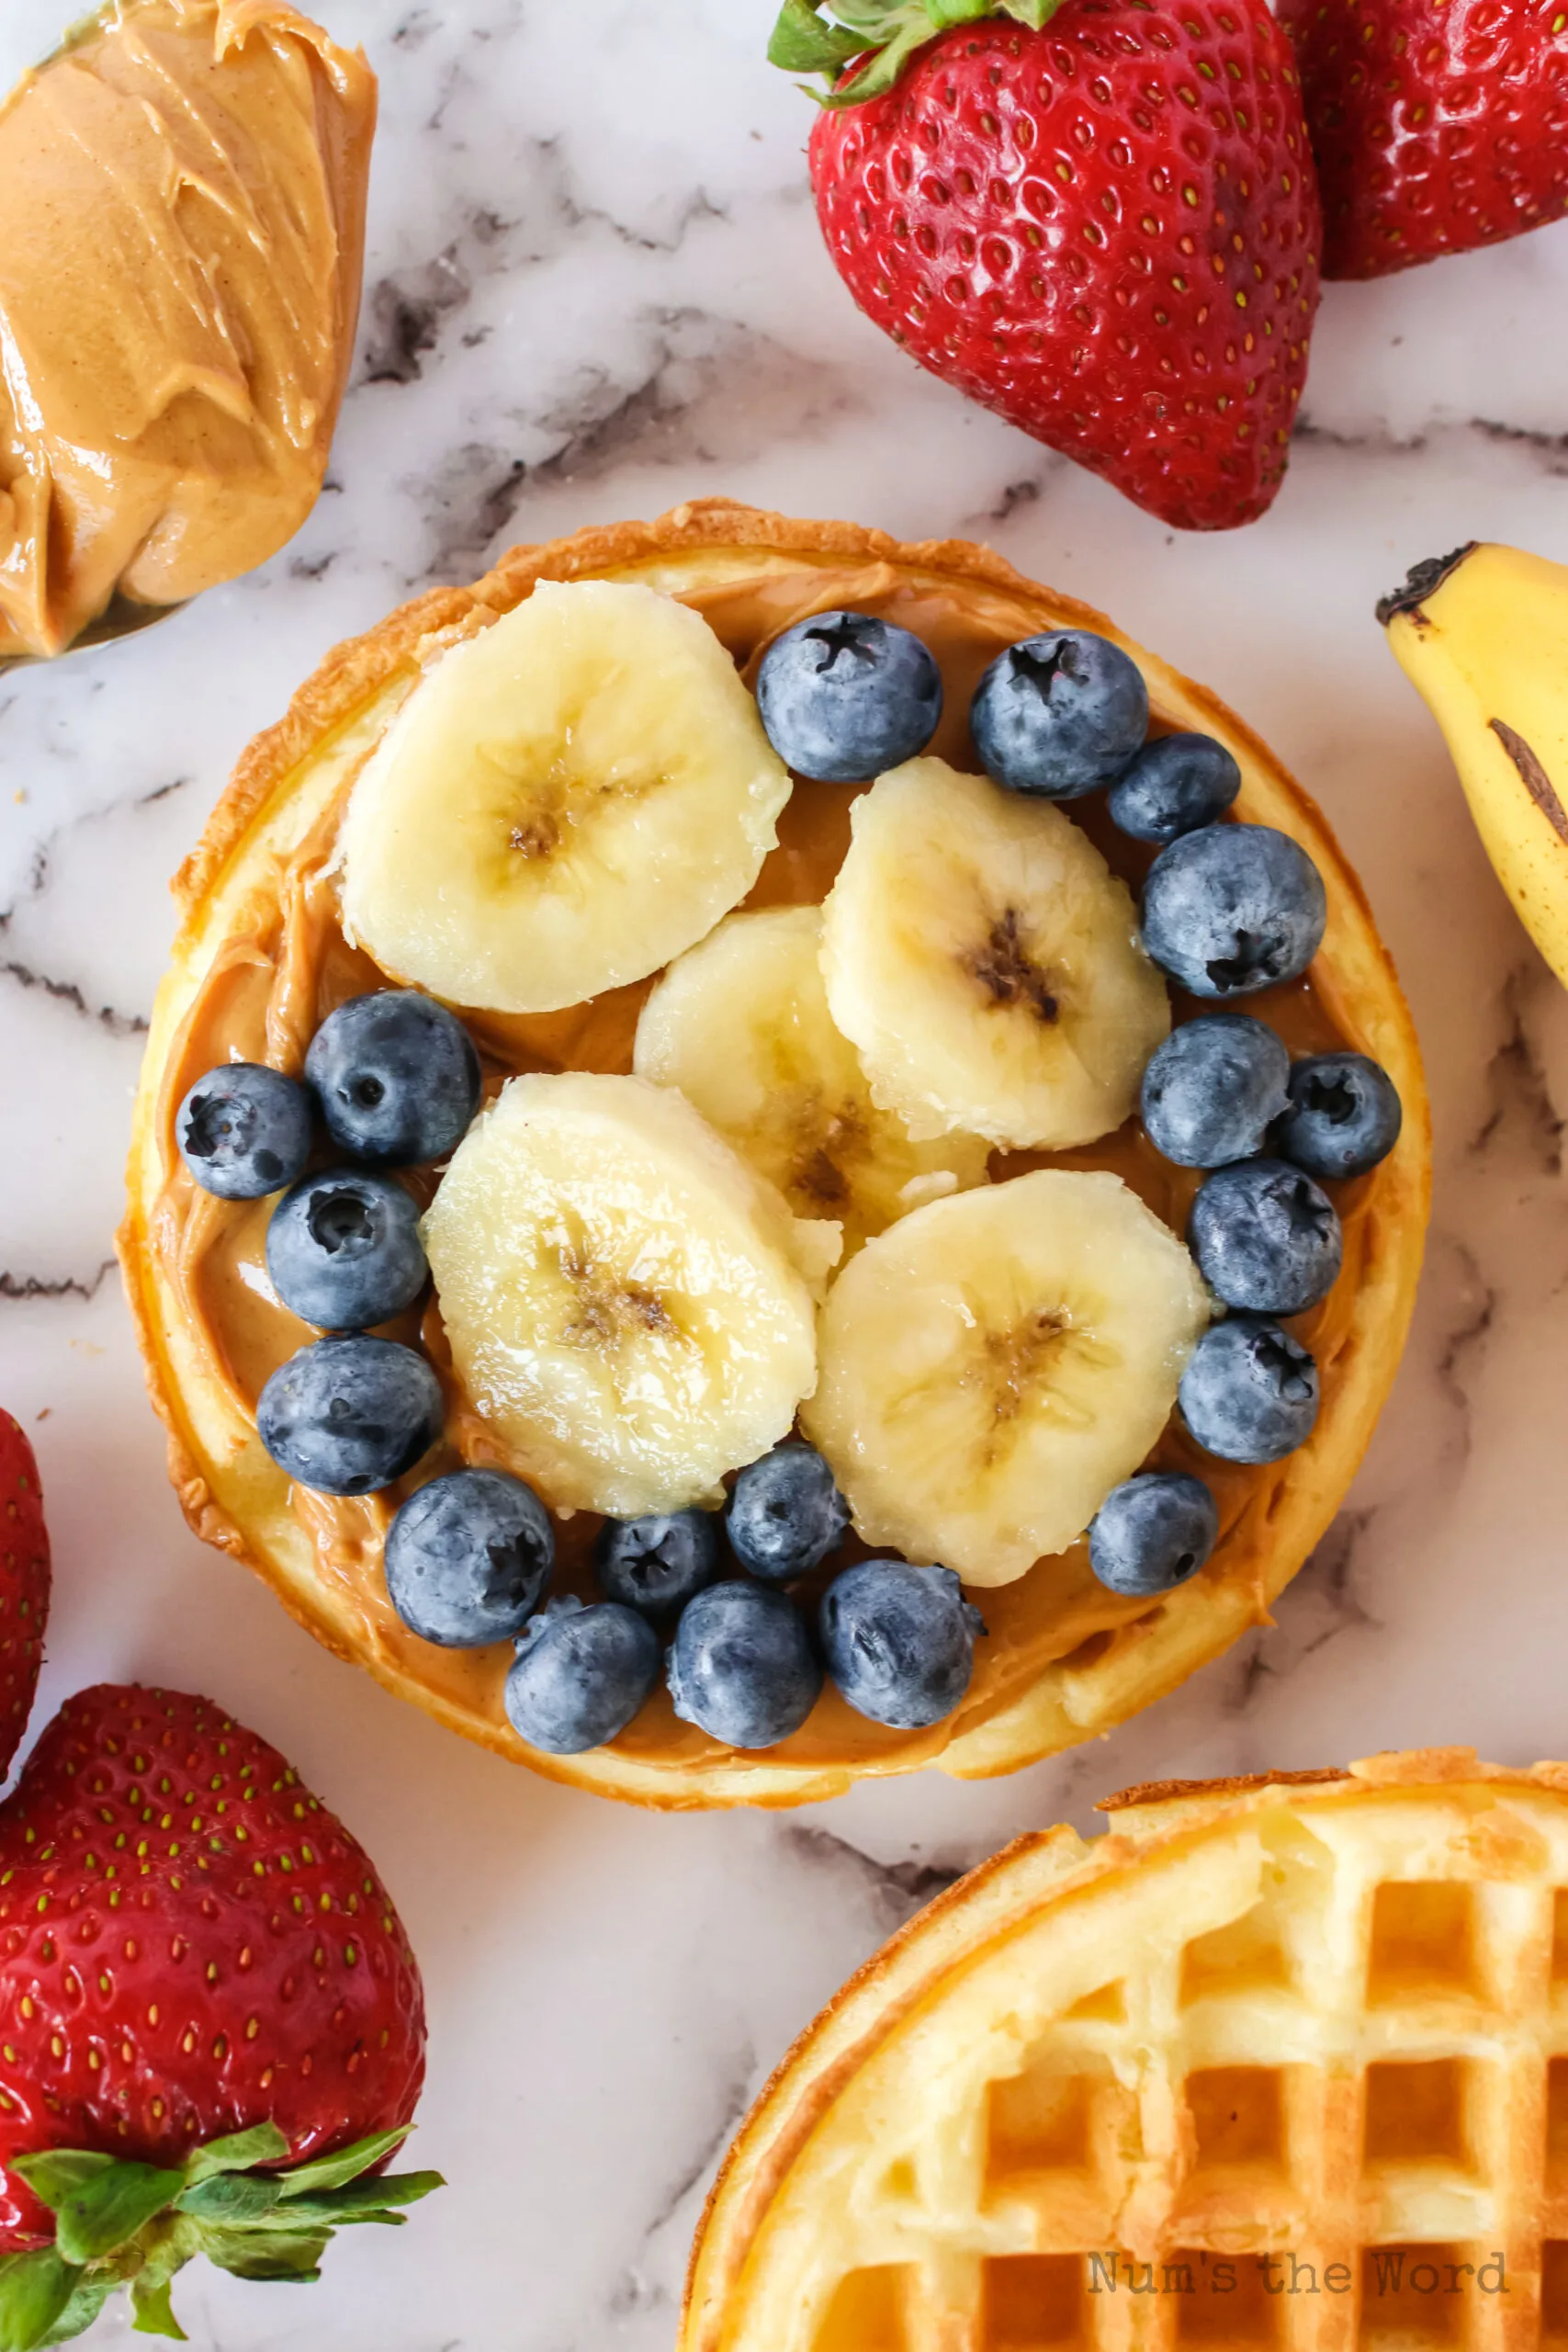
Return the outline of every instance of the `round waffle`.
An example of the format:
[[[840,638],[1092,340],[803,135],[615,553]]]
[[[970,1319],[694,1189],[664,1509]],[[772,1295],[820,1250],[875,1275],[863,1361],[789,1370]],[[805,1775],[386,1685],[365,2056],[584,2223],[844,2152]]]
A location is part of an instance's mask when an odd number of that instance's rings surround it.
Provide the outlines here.
[[[1429,1187],[1429,1121],[1410,1018],[1360,889],[1315,806],[1235,716],[1087,607],[1026,580],[987,549],[962,541],[908,546],[851,525],[800,522],[710,500],[664,516],[513,551],[472,588],[434,591],[331,654],[278,724],[251,745],[176,885],[184,920],[155,1010],[135,1118],[121,1256],[155,1406],[169,1428],[171,1473],[193,1528],[261,1573],[317,1637],[456,1729],[556,1777],[618,1797],[666,1806],[796,1803],[833,1795],[859,1777],[934,1765],[965,1778],[1005,1772],[1103,1731],[1165,1692],[1258,1621],[1326,1527],[1356,1468],[1396,1368],[1417,1282]],[[1145,670],[1156,729],[1201,729],[1230,746],[1244,774],[1237,814],[1294,834],[1323,872],[1330,912],[1322,951],[1303,981],[1267,992],[1254,1006],[1301,1053],[1346,1044],[1378,1057],[1397,1083],[1406,1112],[1401,1142],[1380,1168],[1341,1191],[1346,1270],[1327,1300],[1296,1326],[1319,1360],[1324,1401],[1312,1441],[1283,1463],[1254,1469],[1201,1457],[1173,1422],[1156,1459],[1203,1474],[1220,1500],[1222,1540],[1201,1575],[1154,1603],[1117,1598],[1091,1576],[1084,1543],[984,1598],[988,1630],[964,1706],[931,1730],[904,1734],[868,1724],[829,1690],[800,1733],[766,1754],[732,1752],[677,1719],[661,1691],[615,1744],[574,1758],[542,1758],[513,1735],[501,1704],[508,1653],[442,1651],[413,1637],[389,1609],[381,1571],[382,1537],[406,1487],[345,1502],[293,1489],[256,1438],[254,1402],[266,1375],[311,1335],[270,1297],[261,1262],[267,1203],[225,1204],[194,1189],[174,1148],[173,1115],[186,1088],[218,1060],[251,1057],[298,1072],[314,1026],[343,998],[382,984],[385,977],[342,936],[333,854],[351,784],[434,651],[512,609],[541,580],[638,580],[689,603],[709,621],[750,679],[771,639],[800,616],[842,605],[886,614],[926,639],[943,668],[947,712],[932,749],[961,768],[976,769],[964,716],[980,673],[1001,647],[1050,627],[1082,626],[1113,637]],[[646,984],[529,1021],[469,1016],[491,1091],[517,1068],[626,1070]],[[799,785],[750,904],[820,900],[844,852],[852,787]],[[1113,1167],[1179,1231],[1198,1178],[1158,1159],[1135,1125],[1055,1164]],[[423,1467],[499,1458],[479,1418],[453,1389],[445,1451]],[[1149,854],[1115,833],[1096,801],[1073,810],[1134,887]],[[558,1589],[586,1592],[591,1517],[560,1524]],[[407,1330],[445,1367],[438,1316]],[[1015,1153],[1006,1172],[1039,1162]]]
[[[1130,2346],[1539,2346],[1568,2330],[1568,1765],[1502,1772],[1456,1750],[1384,1756],[1337,1771],[1144,1789],[1108,1801],[1111,1833],[1088,1846],[1066,1827],[1023,1838],[934,1902],[859,1973],[802,2038],[764,2090],[723,2166],[694,2249],[680,2352],[1034,2352]]]

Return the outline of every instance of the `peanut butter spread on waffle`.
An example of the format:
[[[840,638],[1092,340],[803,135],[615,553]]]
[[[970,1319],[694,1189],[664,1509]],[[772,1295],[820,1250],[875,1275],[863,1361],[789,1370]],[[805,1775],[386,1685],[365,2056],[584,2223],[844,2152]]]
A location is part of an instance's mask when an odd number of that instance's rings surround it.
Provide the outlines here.
[[[293,536],[316,502],[350,361],[358,305],[376,83],[362,55],[344,51],[284,0],[115,0],[23,82],[0,111],[0,334],[6,359],[0,391],[0,657],[54,655],[121,599],[132,608],[171,606],[257,565]]]
[[[344,939],[332,860],[353,779],[419,673],[410,658],[380,684],[378,698],[308,756],[336,763],[331,780],[318,780],[287,845],[270,849],[205,968],[158,1070],[150,1117],[162,1182],[145,1236],[164,1297],[175,1303],[184,1381],[220,1385],[245,1423],[268,1374],[314,1335],[272,1295],[263,1262],[269,1203],[227,1204],[195,1188],[172,1140],[175,1108],[199,1075],[228,1057],[265,1060],[298,1073],[314,1028],[344,999],[387,984],[383,973]],[[1270,1527],[1292,1461],[1258,1470],[1201,1456],[1173,1421],[1156,1459],[1201,1473],[1220,1502],[1222,1538],[1203,1577],[1161,1603],[1120,1599],[1096,1582],[1084,1541],[981,1600],[987,1626],[969,1694],[957,1714],[926,1732],[886,1731],[854,1713],[829,1685],[806,1725],[765,1761],[802,1774],[899,1770],[930,1759],[1028,1692],[1052,1661],[1092,1655],[1120,1630],[1189,1606],[1196,1590],[1242,1579],[1251,1595],[1243,1618],[1266,1616]],[[752,564],[730,561],[716,578],[675,560],[616,568],[679,595],[707,619],[749,681],[772,638],[801,616],[840,606],[886,616],[920,636],[941,662],[946,713],[931,749],[960,768],[977,771],[965,717],[980,673],[1001,648],[1049,625],[1043,596],[863,557],[787,563],[760,548]],[[389,1608],[381,1570],[382,1537],[412,1483],[458,1461],[509,1467],[503,1447],[454,1385],[435,1307],[387,1330],[424,1345],[448,1385],[446,1442],[412,1479],[369,1498],[343,1500],[291,1489],[288,1507],[314,1546],[317,1582],[330,1590],[335,1623],[351,1623],[353,1650],[393,1681],[412,1680],[464,1729],[519,1754],[500,1695],[510,1651],[444,1652],[416,1639]],[[520,1070],[626,1070],[648,981],[548,1016],[466,1015],[483,1060],[489,1095]],[[798,782],[749,905],[819,902],[845,854],[854,787]],[[1375,1212],[1391,1175],[1384,1169],[1341,1189],[1345,1269],[1330,1297],[1294,1325],[1321,1364],[1327,1422],[1359,1294],[1382,1263]],[[1135,1121],[1089,1148],[1059,1156],[997,1155],[998,1177],[1043,1164],[1112,1169],[1179,1234],[1199,1177],[1159,1158]],[[1377,1051],[1323,959],[1307,978],[1248,1001],[1298,1055],[1344,1046]],[[696,1782],[718,1752],[706,1736],[678,1720],[661,1690],[609,1752],[694,1785],[683,1802],[705,1801]],[[1150,853],[1116,832],[1093,797],[1070,810],[1135,890]],[[598,1521],[581,1513],[559,1522],[556,1589],[592,1594],[586,1556]],[[461,633],[484,625],[532,584],[508,576],[502,565],[455,624]],[[1158,677],[1152,680],[1157,729],[1199,724],[1190,712],[1162,707]],[[186,1509],[215,1540],[246,1547],[205,1522],[207,1504],[187,1495]],[[545,576],[604,575],[612,566],[567,563]]]

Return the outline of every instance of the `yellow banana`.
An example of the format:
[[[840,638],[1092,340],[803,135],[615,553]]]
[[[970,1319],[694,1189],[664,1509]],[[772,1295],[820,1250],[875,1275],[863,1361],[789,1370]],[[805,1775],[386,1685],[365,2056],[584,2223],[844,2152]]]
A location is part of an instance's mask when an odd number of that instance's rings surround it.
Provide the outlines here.
[[[1396,657],[1429,706],[1445,734],[1484,847],[1520,918],[1558,977],[1568,984],[1568,566],[1499,545],[1472,543],[1447,559],[1416,566],[1404,588],[1377,608]]]

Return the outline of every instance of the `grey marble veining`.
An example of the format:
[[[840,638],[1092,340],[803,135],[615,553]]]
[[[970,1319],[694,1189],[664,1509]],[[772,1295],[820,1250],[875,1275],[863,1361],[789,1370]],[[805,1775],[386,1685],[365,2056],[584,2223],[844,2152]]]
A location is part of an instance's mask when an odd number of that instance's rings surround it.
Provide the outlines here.
[[[367,41],[384,85],[363,326],[327,494],[275,562],[136,641],[0,679],[0,1029],[6,1146],[0,1185],[0,1395],[33,1429],[49,1488],[60,1574],[41,1711],[100,1673],[208,1688],[286,1748],[378,1856],[423,1958],[432,2005],[431,2076],[417,2153],[453,2180],[396,2238],[351,2233],[308,2298],[189,2272],[179,2298],[194,2342],[233,2352],[644,2352],[669,2346],[690,2229],[727,2136],[794,2031],[914,1905],[1016,1831],[1066,1816],[1088,1827],[1097,1795],[1140,1778],[1331,1761],[1382,1746],[1469,1740],[1505,1760],[1568,1752],[1568,1454],[1558,1428],[1568,1365],[1568,999],[1530,949],[1483,861],[1436,730],[1389,657],[1371,607],[1415,560],[1478,536],[1568,553],[1568,225],[1387,284],[1330,290],[1289,481],[1272,514],[1246,534],[1184,539],[914,369],[854,312],[819,248],[804,177],[805,100],[760,62],[773,0],[449,0],[440,7],[322,0],[337,32]],[[1407,1363],[1351,1497],[1268,1627],[1111,1739],[1013,1779],[964,1787],[930,1773],[791,1816],[649,1817],[555,1789],[468,1748],[317,1650],[255,1584],[186,1534],[167,1487],[109,1258],[131,1086],[174,918],[165,888],[243,746],[332,643],[432,582],[473,572],[503,546],[717,492],[922,535],[968,533],[1097,605],[1242,709],[1320,798],[1364,878],[1410,995],[1430,1062],[1438,1173],[1428,1271]],[[55,0],[11,0],[0,27],[0,70],[48,47]]]

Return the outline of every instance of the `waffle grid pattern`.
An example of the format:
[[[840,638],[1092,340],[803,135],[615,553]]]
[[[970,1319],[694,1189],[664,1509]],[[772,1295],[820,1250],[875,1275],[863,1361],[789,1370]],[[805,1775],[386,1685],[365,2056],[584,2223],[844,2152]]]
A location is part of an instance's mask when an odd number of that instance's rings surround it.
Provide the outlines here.
[[[1266,1829],[1262,1898],[1221,1927],[1144,1942],[1131,1964],[1032,2034],[1015,2070],[976,2082],[936,2138],[892,2161],[863,2205],[855,2237],[908,2252],[850,2267],[820,2304],[809,2352],[1504,2352],[1512,2346],[1568,2344],[1568,1843],[1562,1804],[1475,1811],[1448,1796],[1373,1816],[1329,1808]]]

